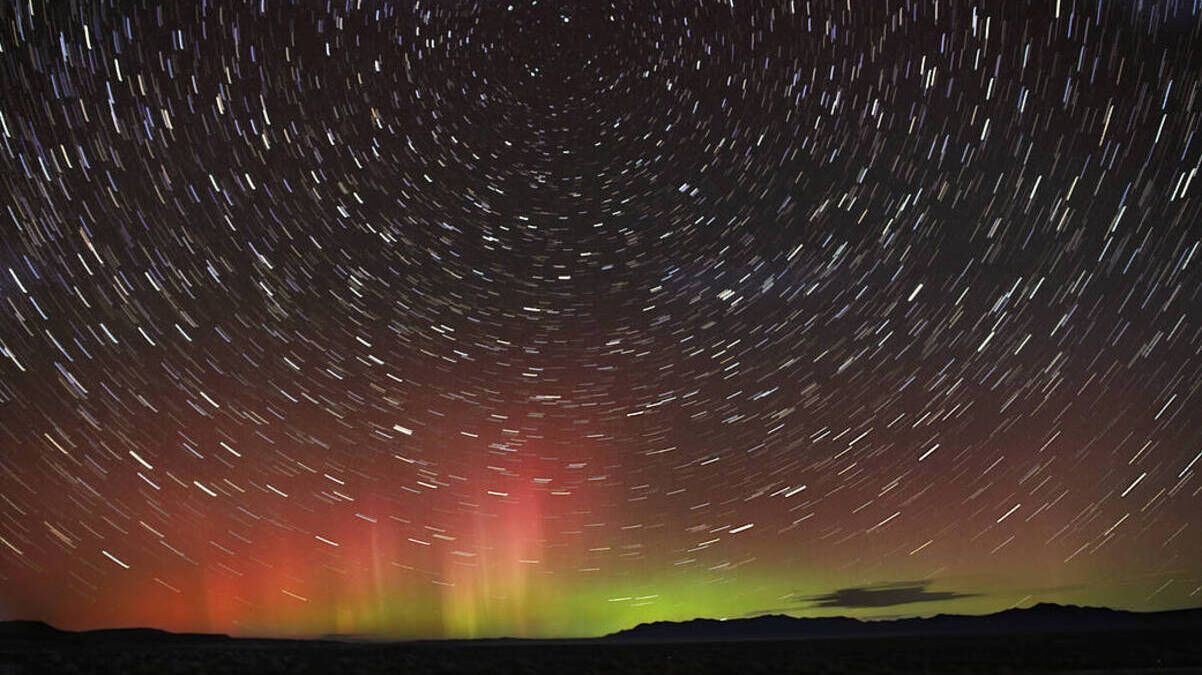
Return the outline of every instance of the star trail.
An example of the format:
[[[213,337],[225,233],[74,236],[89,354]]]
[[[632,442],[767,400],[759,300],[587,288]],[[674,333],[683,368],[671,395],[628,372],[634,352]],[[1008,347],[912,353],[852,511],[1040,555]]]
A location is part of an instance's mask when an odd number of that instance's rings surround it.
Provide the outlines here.
[[[406,637],[601,635],[643,621],[781,613],[870,617],[999,610],[1048,600],[1154,611],[1202,603],[1202,99],[1202,6],[1195,0],[673,0],[500,2],[331,0],[17,1],[0,10],[0,615],[77,628],[136,625],[253,635],[367,634]]]

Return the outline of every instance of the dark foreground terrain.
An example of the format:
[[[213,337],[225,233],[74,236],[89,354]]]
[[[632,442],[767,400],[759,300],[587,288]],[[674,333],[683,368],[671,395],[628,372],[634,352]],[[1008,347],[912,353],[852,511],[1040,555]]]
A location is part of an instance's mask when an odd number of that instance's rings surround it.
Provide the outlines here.
[[[692,622],[643,626],[607,638],[569,641],[475,641],[388,643],[236,639],[213,635],[179,635],[143,629],[70,633],[32,622],[0,624],[0,675],[23,673],[356,673],[565,673],[572,675],[595,673],[851,673],[1202,673],[1202,635],[1195,612],[1166,616],[1146,615],[1099,624],[1074,609],[1045,608],[1033,615],[1011,614],[1006,621],[988,617],[948,617],[877,624],[768,617],[727,622]],[[809,633],[783,640],[779,633],[809,628]]]

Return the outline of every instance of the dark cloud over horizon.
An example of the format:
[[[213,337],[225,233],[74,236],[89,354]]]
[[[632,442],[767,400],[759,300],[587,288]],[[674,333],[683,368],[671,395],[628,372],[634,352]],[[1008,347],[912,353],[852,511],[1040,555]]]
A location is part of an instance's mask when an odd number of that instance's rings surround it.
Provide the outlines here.
[[[975,593],[963,593],[952,591],[928,591],[932,581],[904,581],[857,587],[842,588],[825,594],[813,596],[796,596],[795,599],[814,607],[835,608],[863,608],[886,607],[917,603],[952,600],[980,596]]]

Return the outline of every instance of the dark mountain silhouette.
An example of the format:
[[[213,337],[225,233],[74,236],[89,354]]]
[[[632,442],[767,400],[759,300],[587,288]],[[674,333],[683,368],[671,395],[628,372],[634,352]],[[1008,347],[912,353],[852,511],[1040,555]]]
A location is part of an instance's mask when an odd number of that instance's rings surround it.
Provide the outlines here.
[[[865,621],[847,618],[800,619],[776,614],[727,621],[707,620],[645,624],[604,638],[567,640],[463,640],[400,642],[349,640],[347,635],[313,640],[237,639],[222,635],[176,634],[154,629],[123,629],[71,632],[33,621],[0,622],[0,673],[50,672],[185,675],[211,672],[234,673],[445,673],[617,673],[652,672],[662,675],[704,675],[708,673],[852,672],[865,675],[907,672],[946,673],[1178,673],[1202,671],[1202,609],[1144,614],[1093,608],[1039,605],[985,616],[937,616],[932,618]]]
[[[932,617],[866,621],[847,617],[800,618],[777,614],[727,620],[695,619],[687,621],[646,623],[596,639],[575,639],[570,642],[617,641],[644,641],[677,642],[738,640],[773,640],[923,636],[941,636],[1167,630],[1172,631],[1198,631],[1202,636],[1202,608],[1146,613],[1090,607],[1044,603],[1027,608],[1007,610],[989,615],[937,615]],[[65,631],[39,621],[0,621],[0,641],[80,643],[160,643],[245,642],[223,634],[177,633],[151,628],[122,628],[81,631]],[[363,636],[329,635],[316,640],[269,640],[273,642],[311,642],[368,639]],[[486,642],[557,642],[553,640],[525,640],[518,638],[494,638]],[[439,640],[434,642],[446,645],[482,641],[460,640]]]
[[[843,617],[827,618],[797,618],[784,615],[769,615],[729,620],[697,619],[681,622],[659,622],[644,624],[606,636],[604,640],[683,642],[696,641],[895,637],[906,636],[938,636],[1164,630],[1197,630],[1202,635],[1202,608],[1146,613],[1090,607],[1045,603],[1022,609],[1013,609],[982,616],[958,615],[941,615],[925,618],[865,621]]]
[[[0,623],[0,639],[7,640],[43,640],[62,639],[70,634],[40,621],[15,620],[17,621],[7,621]]]
[[[220,642],[234,640],[225,634],[177,633],[151,628],[134,627],[80,631],[70,631],[62,630],[40,621],[0,621],[0,641],[54,642],[67,643],[137,643],[141,644],[194,642]]]

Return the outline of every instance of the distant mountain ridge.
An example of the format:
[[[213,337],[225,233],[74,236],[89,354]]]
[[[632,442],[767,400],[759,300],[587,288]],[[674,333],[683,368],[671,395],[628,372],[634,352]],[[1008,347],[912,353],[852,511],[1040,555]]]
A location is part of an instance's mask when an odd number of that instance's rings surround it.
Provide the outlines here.
[[[141,643],[219,642],[234,640],[230,636],[222,634],[190,633],[176,633],[159,629],[138,627],[74,631],[63,630],[39,621],[16,620],[0,622],[0,641],[53,642],[118,642]]]
[[[1011,609],[988,615],[937,615],[932,617],[868,621],[845,617],[801,618],[777,614],[726,620],[700,618],[687,621],[646,623],[598,638],[567,639],[571,642],[696,642],[855,638],[922,636],[928,637],[1003,634],[1039,634],[1126,631],[1193,631],[1202,637],[1202,608],[1143,613],[1103,608],[1044,603],[1021,609]],[[234,638],[224,634],[177,633],[151,628],[123,628],[76,631],[61,630],[42,621],[0,621],[0,641],[51,644],[178,644],[259,642],[266,639],[272,642],[325,642],[343,640],[348,636],[325,636],[311,640],[256,638]],[[525,642],[520,638],[501,638],[484,642]],[[424,640],[423,642],[454,643],[460,640]]]
[[[640,624],[632,628],[605,636],[604,640],[651,641],[687,641],[766,640],[818,638],[861,638],[870,637],[1007,634],[1165,630],[1202,632],[1202,608],[1145,613],[1102,608],[1042,603],[1028,608],[1007,610],[989,615],[937,615],[932,617],[866,621],[844,617],[818,618],[800,618],[776,614],[728,620],[698,619],[680,622],[659,622]]]

